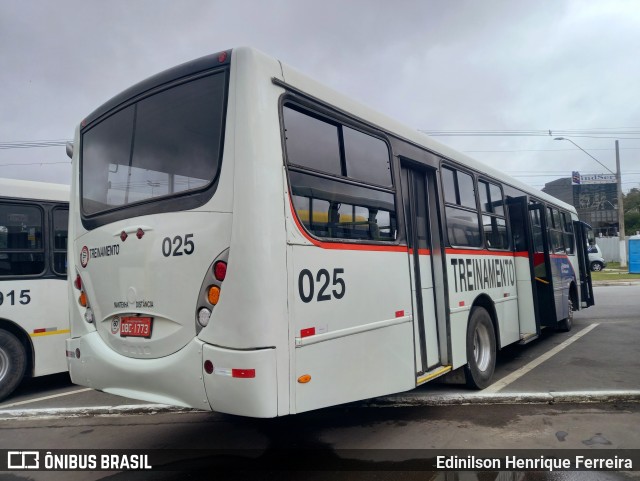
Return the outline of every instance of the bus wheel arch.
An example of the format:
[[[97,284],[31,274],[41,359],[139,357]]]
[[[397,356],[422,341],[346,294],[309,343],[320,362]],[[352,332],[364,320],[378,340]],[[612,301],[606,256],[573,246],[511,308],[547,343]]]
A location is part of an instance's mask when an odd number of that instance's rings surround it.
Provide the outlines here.
[[[467,326],[466,345],[467,362],[464,368],[466,383],[468,387],[475,389],[483,389],[490,385],[495,368],[498,346],[497,326],[495,309],[490,299],[481,296],[473,304],[470,312]]]
[[[34,360],[34,352],[32,343],[27,333],[21,328],[14,323],[5,319],[0,319],[0,401],[12,393],[19,384],[28,376],[33,372]]]

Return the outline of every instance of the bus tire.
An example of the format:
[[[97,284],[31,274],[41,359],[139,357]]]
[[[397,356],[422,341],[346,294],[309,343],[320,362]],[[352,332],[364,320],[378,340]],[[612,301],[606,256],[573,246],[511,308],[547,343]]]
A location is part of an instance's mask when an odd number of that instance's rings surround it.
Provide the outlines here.
[[[564,319],[559,321],[557,325],[557,330],[563,332],[569,332],[572,328],[574,313],[573,315],[574,309],[574,305],[571,296],[569,296],[568,301],[568,317]]]
[[[494,372],[496,360],[496,345],[495,332],[491,318],[487,310],[482,307],[474,307],[471,311],[468,324],[466,343],[467,363],[464,368],[466,383],[469,388],[478,389],[483,389],[490,385],[492,376]]]
[[[21,382],[26,371],[27,363],[25,348],[18,338],[11,333],[7,331],[0,329],[0,402],[11,394]]]

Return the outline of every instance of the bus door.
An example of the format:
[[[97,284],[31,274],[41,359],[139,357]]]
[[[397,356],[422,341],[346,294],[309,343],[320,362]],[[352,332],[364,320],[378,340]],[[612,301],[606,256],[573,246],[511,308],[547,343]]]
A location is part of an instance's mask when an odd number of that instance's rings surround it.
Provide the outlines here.
[[[578,258],[579,268],[579,273],[581,308],[585,308],[594,305],[594,299],[590,269],[590,264],[588,260],[587,242],[588,236],[588,232],[592,229],[589,225],[580,221],[573,221],[576,241],[576,253]]]
[[[551,262],[547,218],[544,205],[536,202],[529,203],[529,211],[530,225],[533,249],[533,256],[530,258],[533,263],[534,283],[536,293],[539,318],[539,325],[544,326],[555,327],[559,318],[556,313],[556,302],[554,290],[554,279]]]
[[[537,338],[540,334],[540,315],[535,276],[534,247],[532,228],[532,223],[530,218],[527,195],[508,199],[508,210],[513,242],[516,277],[520,337],[521,343],[526,343]]]
[[[436,367],[446,363],[447,355],[447,334],[444,309],[443,252],[438,220],[435,175],[435,171],[411,166],[402,165],[402,187],[407,241],[410,259],[414,320],[414,330],[416,361],[416,369],[418,384],[429,379],[425,374]]]

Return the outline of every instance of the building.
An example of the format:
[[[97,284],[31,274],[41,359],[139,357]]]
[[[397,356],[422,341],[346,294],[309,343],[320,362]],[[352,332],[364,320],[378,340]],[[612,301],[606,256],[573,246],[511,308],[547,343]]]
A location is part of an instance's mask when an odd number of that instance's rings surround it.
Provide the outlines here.
[[[618,234],[617,188],[615,175],[609,174],[603,174],[581,175],[574,171],[572,177],[558,179],[546,184],[542,191],[573,205],[576,209],[581,220],[591,225],[596,236],[614,236]]]

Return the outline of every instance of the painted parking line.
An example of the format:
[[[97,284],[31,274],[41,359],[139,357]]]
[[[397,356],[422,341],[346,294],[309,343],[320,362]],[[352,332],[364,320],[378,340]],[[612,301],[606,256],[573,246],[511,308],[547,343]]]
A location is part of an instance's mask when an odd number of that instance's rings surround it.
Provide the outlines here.
[[[76,394],[94,390],[90,388],[83,388],[85,389],[80,389],[72,391],[41,397],[27,400],[13,403],[4,405],[0,405],[0,410],[16,406],[33,403],[60,397]]]
[[[553,356],[579,339],[587,334],[599,325],[599,323],[594,323],[539,357],[517,370],[496,382],[482,391],[483,394],[492,393],[497,393],[527,373]]]

